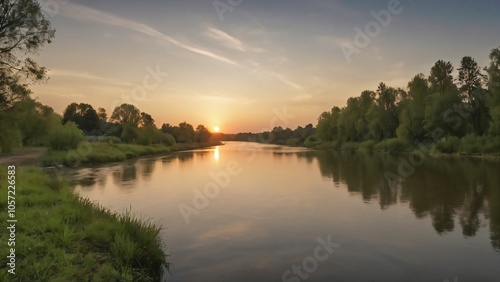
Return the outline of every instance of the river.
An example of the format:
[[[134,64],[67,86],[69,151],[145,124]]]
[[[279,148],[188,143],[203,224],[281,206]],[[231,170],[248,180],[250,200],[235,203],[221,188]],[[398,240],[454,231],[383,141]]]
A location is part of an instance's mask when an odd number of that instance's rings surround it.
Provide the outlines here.
[[[323,151],[253,143],[228,142],[222,146],[134,160],[123,163],[77,169],[72,175],[76,192],[118,212],[131,207],[133,212],[163,225],[162,237],[172,262],[166,281],[437,281],[500,281],[500,161],[466,158],[434,158],[427,156],[397,156],[385,154]]]

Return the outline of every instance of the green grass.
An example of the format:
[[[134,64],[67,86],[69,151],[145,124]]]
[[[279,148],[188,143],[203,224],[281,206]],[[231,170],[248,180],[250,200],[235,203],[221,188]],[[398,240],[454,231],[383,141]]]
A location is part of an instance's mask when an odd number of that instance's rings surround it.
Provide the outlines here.
[[[151,145],[123,144],[113,144],[101,142],[82,142],[76,150],[64,151],[50,150],[43,156],[39,160],[41,166],[45,167],[63,165],[71,167],[81,164],[96,164],[114,162],[120,162],[125,160],[147,155],[162,154],[168,153],[176,151],[195,149],[212,145],[215,144],[184,144],[182,143],[169,146],[161,144]]]
[[[16,247],[16,276],[11,276],[7,271],[7,261],[8,249],[6,245],[0,251],[0,281],[158,281],[163,271],[163,266],[167,266],[167,257],[162,247],[159,235],[160,228],[152,222],[135,217],[129,210],[122,214],[116,214],[74,194],[66,183],[47,176],[37,169],[30,167],[18,167],[16,172]],[[0,190],[5,192],[7,188],[7,170],[5,166],[0,166]],[[7,219],[7,206],[6,197],[2,196],[0,200],[0,221],[5,223]],[[0,242],[7,242],[8,232],[0,232]]]

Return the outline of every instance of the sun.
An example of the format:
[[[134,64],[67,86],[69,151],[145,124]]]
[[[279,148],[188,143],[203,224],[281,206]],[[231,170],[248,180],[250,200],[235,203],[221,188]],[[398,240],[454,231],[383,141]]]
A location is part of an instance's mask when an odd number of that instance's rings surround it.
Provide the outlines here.
[[[214,127],[214,132],[218,132],[216,133],[220,132],[220,128],[217,126]]]

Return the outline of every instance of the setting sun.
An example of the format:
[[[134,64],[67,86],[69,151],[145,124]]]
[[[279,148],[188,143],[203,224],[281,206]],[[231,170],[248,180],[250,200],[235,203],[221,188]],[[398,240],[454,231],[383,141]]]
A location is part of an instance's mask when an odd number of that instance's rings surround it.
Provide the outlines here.
[[[214,127],[214,132],[220,132],[220,128],[217,126]]]

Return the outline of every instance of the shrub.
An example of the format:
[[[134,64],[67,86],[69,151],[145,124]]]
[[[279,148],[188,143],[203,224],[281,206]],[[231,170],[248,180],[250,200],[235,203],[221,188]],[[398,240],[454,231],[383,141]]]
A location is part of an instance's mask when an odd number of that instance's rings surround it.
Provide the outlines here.
[[[316,136],[312,135],[308,137],[307,138],[304,143],[305,146],[308,147],[313,147],[319,144],[320,142],[317,138]]]
[[[84,139],[84,134],[77,126],[74,122],[68,122],[61,126],[51,133],[49,139],[49,144],[52,149],[57,150],[68,150],[77,148],[78,144]]]
[[[137,142],[139,135],[139,129],[129,125],[125,125],[123,128],[123,130],[121,136],[121,140],[128,143],[133,143]]]
[[[356,151],[358,149],[359,145],[359,143],[355,142],[346,142],[341,145],[341,149],[345,151]]]
[[[362,151],[373,151],[374,147],[376,143],[375,141],[371,140],[367,141],[366,141],[359,144],[359,150]]]
[[[286,143],[287,146],[299,146],[301,144],[301,140],[298,138],[291,138],[287,140]]]
[[[113,136],[86,136],[85,139],[85,141],[92,143],[100,142],[104,143],[113,144],[118,144],[122,143],[122,140],[120,138]]]
[[[411,151],[412,147],[410,144],[405,141],[401,139],[395,138],[390,139],[384,140],[377,144],[373,147],[374,151],[379,151],[388,152],[392,153],[407,152]]]
[[[442,153],[450,154],[455,153],[459,151],[460,140],[458,137],[454,136],[449,136],[445,138],[444,138],[437,143],[437,149]]]

